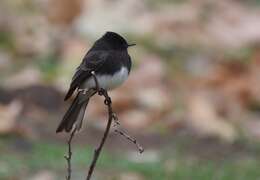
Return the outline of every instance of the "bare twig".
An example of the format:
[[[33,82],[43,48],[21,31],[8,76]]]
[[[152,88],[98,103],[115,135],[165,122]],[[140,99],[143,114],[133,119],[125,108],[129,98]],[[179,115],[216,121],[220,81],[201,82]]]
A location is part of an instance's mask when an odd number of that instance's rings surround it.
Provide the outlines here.
[[[86,180],[90,180],[91,177],[93,173],[97,161],[101,151],[108,136],[108,135],[113,119],[116,124],[115,126],[119,126],[120,124],[116,115],[113,111],[112,108],[112,102],[110,97],[105,89],[101,89],[98,82],[95,72],[91,72],[96,84],[96,90],[97,90],[99,95],[104,97],[105,98],[104,103],[107,106],[108,110],[108,120],[105,132],[99,146],[95,149],[94,154],[88,173],[87,178]],[[138,143],[136,139],[133,138],[126,133],[122,131],[116,129],[115,132],[116,132],[124,137],[136,145],[140,153],[142,153],[144,150],[142,146]]]
[[[112,108],[112,102],[106,90],[101,88],[99,85],[96,75],[94,71],[91,72],[91,73],[93,77],[96,84],[96,88],[87,90],[88,89],[79,89],[79,91],[83,91],[83,94],[86,95],[86,98],[82,98],[84,99],[79,103],[85,103],[83,102],[89,99],[89,98],[98,92],[99,95],[104,97],[105,98],[104,103],[107,107],[108,111],[108,120],[106,128],[101,141],[98,147],[95,149],[93,158],[90,166],[88,172],[86,180],[90,180],[96,165],[98,159],[106,140],[107,139],[113,119],[116,124],[113,126],[116,127],[120,126],[120,124],[116,115],[113,111]],[[68,141],[68,155],[63,157],[67,160],[67,162],[68,166],[66,180],[70,180],[71,178],[71,171],[72,173],[71,166],[71,158],[72,156],[71,143],[77,129],[78,128],[74,128],[72,132]],[[140,153],[144,151],[143,147],[138,143],[136,139],[129,136],[126,132],[116,129],[115,132],[119,134],[136,145]]]
[[[90,180],[91,177],[97,161],[104,144],[108,136],[109,131],[113,120],[113,113],[111,104],[112,104],[111,100],[107,92],[107,91],[102,89],[102,90],[99,91],[99,95],[101,95],[105,97],[105,101],[104,102],[108,109],[108,117],[109,115],[108,121],[105,132],[104,133],[103,137],[98,148],[96,148],[94,152],[94,156],[91,163],[86,180]]]
[[[119,129],[115,129],[114,132],[122,136],[134,144],[137,148],[140,154],[144,152],[144,149],[138,142],[135,138],[130,136],[129,134],[124,131]],[[119,125],[117,121],[114,127],[118,127],[120,124]]]
[[[66,180],[70,180],[71,178],[71,171],[72,173],[71,166],[71,160],[72,154],[71,143],[77,129],[75,128],[74,127],[73,131],[72,131],[70,136],[67,142],[68,146],[68,154],[63,157],[66,159],[67,163],[67,173]]]
[[[138,149],[139,153],[143,153],[144,151],[144,149],[138,142],[135,138],[129,135],[124,131],[119,129],[121,124],[120,123],[116,114],[114,113],[113,112],[113,117],[114,123],[115,123],[113,127],[118,129],[113,130],[115,131],[114,132],[122,136],[131,142],[135,144]]]

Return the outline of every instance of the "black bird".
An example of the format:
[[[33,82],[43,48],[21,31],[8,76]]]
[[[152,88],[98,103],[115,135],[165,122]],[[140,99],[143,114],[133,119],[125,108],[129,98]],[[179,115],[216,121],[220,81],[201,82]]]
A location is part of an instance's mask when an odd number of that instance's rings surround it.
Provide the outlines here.
[[[121,36],[114,32],[106,32],[101,38],[97,40],[89,51],[88,51],[79,67],[76,70],[71,82],[70,87],[65,97],[65,101],[71,97],[75,90],[82,89],[88,89],[95,88],[96,84],[93,77],[91,73],[95,72],[100,88],[108,90],[114,89],[120,85],[127,79],[130,72],[131,66],[131,59],[127,51],[128,47],[135,45],[136,44],[128,44],[126,40]],[[89,99],[85,100],[84,103],[81,103],[83,98],[87,96],[78,91],[78,93],[71,105],[65,114],[63,118],[56,131],[57,133],[63,131],[70,132],[75,124],[78,131],[81,127],[84,115]]]

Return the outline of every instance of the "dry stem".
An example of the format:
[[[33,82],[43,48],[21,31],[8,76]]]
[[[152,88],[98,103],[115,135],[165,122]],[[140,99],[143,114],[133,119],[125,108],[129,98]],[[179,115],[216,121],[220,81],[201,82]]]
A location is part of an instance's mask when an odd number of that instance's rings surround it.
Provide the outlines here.
[[[94,152],[94,156],[91,163],[86,180],[90,180],[91,177],[97,162],[99,156],[105,142],[108,136],[109,131],[113,120],[113,113],[111,104],[112,104],[111,100],[106,90],[101,89],[98,94],[105,97],[105,101],[104,102],[108,109],[108,117],[109,115],[108,121],[105,132],[104,133],[103,137],[98,148],[96,148]]]
[[[67,142],[68,146],[68,154],[63,157],[66,159],[68,167],[67,165],[67,173],[66,180],[70,180],[71,178],[71,171],[72,173],[71,166],[71,160],[72,154],[71,143],[77,129],[75,127],[71,133],[70,137]]]
[[[108,136],[111,126],[113,119],[116,124],[115,127],[118,127],[120,124],[116,115],[113,111],[112,108],[112,102],[106,90],[100,88],[97,78],[94,71],[91,72],[91,73],[93,77],[96,84],[96,89],[92,89],[88,90],[90,93],[85,93],[87,90],[83,90],[84,94],[88,94],[89,98],[95,94],[97,91],[100,96],[104,96],[105,100],[104,99],[104,103],[107,107],[108,111],[108,120],[106,128],[104,134],[100,143],[98,147],[95,149],[93,158],[89,169],[88,172],[86,180],[90,180],[96,165],[96,163],[98,159],[106,140]],[[77,129],[75,127],[72,132],[68,141],[68,155],[63,157],[67,160],[67,162],[68,166],[66,180],[70,180],[71,178],[71,171],[72,173],[71,166],[71,158],[72,156],[71,143]],[[137,142],[138,141],[127,134],[127,133],[122,131],[118,129],[115,129],[115,132],[124,137],[136,145],[140,153],[144,151],[143,147]]]

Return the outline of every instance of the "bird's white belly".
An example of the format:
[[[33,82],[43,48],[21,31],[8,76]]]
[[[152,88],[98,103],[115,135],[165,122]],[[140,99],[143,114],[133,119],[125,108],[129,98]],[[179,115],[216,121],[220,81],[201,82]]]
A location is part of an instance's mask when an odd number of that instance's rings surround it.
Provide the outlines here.
[[[115,88],[119,86],[127,79],[128,75],[128,69],[126,67],[122,67],[120,70],[113,75],[96,75],[100,88],[107,89],[105,90],[110,90]],[[95,82],[93,77],[92,77],[88,79],[81,88],[87,88],[87,89],[91,88],[95,88],[96,86]]]

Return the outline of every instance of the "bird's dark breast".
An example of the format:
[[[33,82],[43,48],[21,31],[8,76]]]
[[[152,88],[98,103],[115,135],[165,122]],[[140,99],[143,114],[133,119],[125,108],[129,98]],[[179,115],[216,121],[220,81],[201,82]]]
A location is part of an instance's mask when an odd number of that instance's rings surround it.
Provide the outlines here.
[[[116,52],[118,53],[113,53],[113,55],[109,56],[107,60],[104,63],[96,72],[96,74],[105,74],[112,75],[117,72],[121,70],[122,66],[126,67],[128,69],[128,73],[130,72],[131,68],[131,61],[130,57],[127,52]]]

